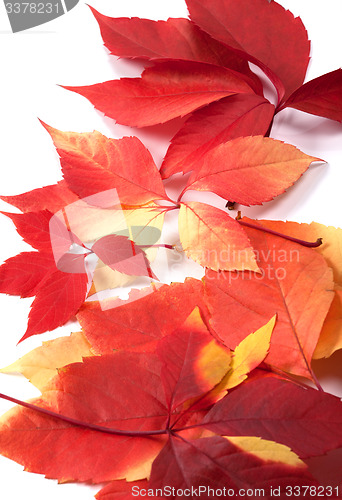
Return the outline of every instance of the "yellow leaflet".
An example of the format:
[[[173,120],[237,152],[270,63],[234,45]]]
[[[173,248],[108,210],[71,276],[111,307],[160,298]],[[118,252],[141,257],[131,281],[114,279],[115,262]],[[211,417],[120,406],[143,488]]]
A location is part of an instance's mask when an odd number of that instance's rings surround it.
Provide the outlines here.
[[[70,334],[70,337],[62,337],[47,342],[43,342],[42,346],[35,349],[28,353],[12,364],[0,370],[0,372],[7,373],[20,373],[30,380],[31,383],[40,390],[44,387],[49,380],[57,374],[58,369],[66,365],[76,362],[81,362],[83,357],[92,356],[90,345],[84,336],[81,332]]]

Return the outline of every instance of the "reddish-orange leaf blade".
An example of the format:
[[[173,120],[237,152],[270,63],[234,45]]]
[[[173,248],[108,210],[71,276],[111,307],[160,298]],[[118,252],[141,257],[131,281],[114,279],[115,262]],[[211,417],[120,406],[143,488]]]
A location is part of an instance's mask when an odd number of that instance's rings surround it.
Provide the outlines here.
[[[129,482],[116,480],[111,482],[99,491],[94,497],[98,500],[132,500],[132,492],[135,493],[144,490],[148,489],[149,485],[148,480],[135,481]],[[164,497],[156,496],[155,494],[154,498],[158,499]]]
[[[112,189],[116,189],[121,203],[136,205],[143,204],[155,199],[163,199],[167,198],[160,175],[150,153],[136,137],[125,137],[121,139],[110,139],[96,131],[89,133],[63,132],[46,125],[45,127],[51,136],[59,155],[64,176],[69,188],[81,198]]]
[[[143,250],[131,240],[125,236],[112,234],[103,237],[96,241],[92,247],[92,251],[99,257],[102,262],[111,268],[125,274],[137,276],[151,276],[151,272],[148,260]]]
[[[216,39],[224,43],[252,62],[260,66],[270,78],[278,89],[279,101],[290,94],[301,85],[304,80],[309,60],[310,45],[305,28],[300,18],[295,18],[292,13],[274,1],[260,0],[211,0],[186,0],[191,18],[197,25]]]
[[[77,316],[86,337],[96,354],[109,353],[116,349],[154,350],[157,342],[160,338],[171,333],[182,324],[197,305],[203,307],[202,281],[188,278],[184,283],[174,283],[170,286],[164,285],[157,289],[152,288],[132,291],[130,295],[130,301],[126,302],[119,299],[104,301],[103,308],[99,302],[85,303]]]
[[[246,451],[237,446],[224,437],[215,436],[189,441],[172,436],[169,441],[153,463],[149,487],[155,489],[171,485],[177,490],[197,489],[202,488],[202,495],[206,498],[219,498],[214,494],[218,490],[229,492],[229,496],[236,497],[243,491],[248,491],[264,489],[264,498],[272,498],[270,491],[271,487],[280,486],[281,490],[290,485],[318,485],[317,481],[309,473],[306,466],[298,460],[296,465],[285,464],[281,462],[262,458],[251,452]]]
[[[336,350],[342,349],[342,288],[335,289],[334,298],[325,320],[313,357],[315,359],[331,356]]]
[[[312,114],[332,119],[341,122],[342,120],[342,68],[328,73],[308,82],[299,88],[287,99],[282,108],[289,107],[294,108]]]
[[[83,87],[63,87],[80,94],[87,98],[98,109],[121,124],[140,127],[148,126],[166,122],[174,118],[186,115],[198,108],[227,96],[238,93],[252,93],[251,87],[242,79],[242,75],[228,69],[202,63],[180,61],[160,63],[153,67],[145,70],[140,78],[125,78]]]
[[[45,210],[48,210],[53,213],[57,212],[65,206],[70,204],[78,200],[77,195],[70,191],[64,179],[55,184],[43,187],[19,195],[9,196],[0,196],[0,199],[16,207],[23,212],[33,212]]]
[[[217,208],[203,203],[195,202],[181,203],[179,217],[179,231],[180,239],[183,249],[187,255],[204,267],[207,267],[214,270],[241,270],[248,269],[255,271],[259,270],[254,253],[247,235],[240,224],[225,212]]]
[[[329,394],[308,387],[304,388],[290,382],[271,377],[248,382],[241,385],[214,406],[204,418],[203,423],[210,430],[221,435],[246,436],[255,436],[276,441],[290,447],[296,453],[301,457],[317,456],[322,455],[328,451],[342,446],[342,403],[340,399]]]
[[[333,297],[333,286],[332,273],[325,261],[314,249],[303,247],[295,243],[254,229],[245,228],[255,252],[261,273],[243,272],[208,272],[205,281],[209,311],[211,315],[210,324],[227,346],[232,349],[252,331],[258,329],[268,321],[271,316],[277,313],[277,321],[272,335],[270,351],[266,359],[267,363],[280,369],[302,376],[312,377],[310,366],[312,356]]]
[[[27,329],[21,341],[31,336],[52,330],[66,323],[69,319],[75,315],[86,298],[88,277],[86,273],[80,274],[67,273],[57,270],[47,275],[46,279],[41,282],[36,290],[36,297],[32,304],[29,316]]]
[[[256,75],[250,71],[248,63],[224,45],[211,37],[188,19],[178,18],[170,18],[166,21],[156,21],[138,18],[113,18],[105,16],[90,7],[100,27],[102,37],[105,45],[112,54],[124,58],[156,60],[160,61],[173,59],[207,63],[226,67],[249,76],[255,81],[254,90],[262,95],[262,84]]]
[[[132,437],[107,433],[104,428],[113,428],[125,431],[141,432],[162,429],[165,425],[167,417],[167,409],[160,380],[160,362],[154,354],[118,353],[106,356],[85,358],[83,363],[75,363],[64,368],[48,383],[42,396],[31,403],[84,423],[100,425],[104,431],[93,430],[69,423],[27,408],[17,407],[2,417],[1,423],[0,442],[1,453],[22,464],[32,472],[43,473],[49,478],[55,478],[61,481],[89,481],[96,483],[132,476],[141,474],[138,467],[145,467],[145,461],[149,465],[163,445],[163,436]]]
[[[5,215],[10,218],[16,227],[17,231],[24,241],[29,244],[34,248],[41,251],[51,252],[50,230],[49,228],[50,220],[53,214],[47,210],[43,210],[36,212],[29,212],[22,214],[17,214],[2,212]]]
[[[200,317],[199,310],[195,309],[184,324],[172,334],[161,339],[157,347],[157,353],[163,363],[161,378],[169,406],[170,412],[188,400],[199,397],[209,391],[222,380],[229,368],[231,358],[229,350],[218,344],[212,337]]]
[[[199,170],[193,172],[184,191],[191,189],[203,191],[212,191],[225,199],[248,205],[261,204],[272,199],[282,193],[296,182],[300,176],[304,173],[312,162],[322,160],[305,154],[293,146],[271,138],[259,136],[252,137],[241,137],[225,143],[218,146],[207,153]]]
[[[239,94],[223,99],[195,112],[186,122],[172,140],[161,168],[161,176],[166,179],[175,173],[181,172],[185,173],[191,170],[198,170],[207,152],[211,150],[220,144],[241,136],[265,135],[268,129],[274,113],[274,106],[263,98],[252,94]]]
[[[29,297],[35,295],[36,292],[36,288],[39,284],[52,269],[55,269],[55,262],[51,253],[35,252],[24,252],[16,256],[8,259],[4,263],[0,268],[0,292],[12,295],[18,295],[22,297]]]

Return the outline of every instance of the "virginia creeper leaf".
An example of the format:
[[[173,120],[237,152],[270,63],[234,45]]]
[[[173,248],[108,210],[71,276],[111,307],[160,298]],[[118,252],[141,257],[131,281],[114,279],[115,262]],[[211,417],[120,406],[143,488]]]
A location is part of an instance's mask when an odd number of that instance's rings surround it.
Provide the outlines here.
[[[217,434],[239,436],[257,436],[284,444],[289,447],[302,458],[321,455],[342,445],[342,411],[341,413],[342,403],[339,398],[308,387],[304,388],[292,383],[272,377],[247,382],[241,385],[212,407],[204,418],[203,423],[206,427]]]
[[[200,29],[193,23],[187,19],[179,18],[170,18],[166,21],[158,21],[136,18],[111,18],[103,15],[90,7],[100,27],[102,37],[105,45],[111,53],[117,56],[127,58],[136,58],[161,61],[173,59],[208,63],[229,68],[249,76],[255,80],[255,90],[262,94],[262,87],[260,81],[250,70],[246,61],[235,54],[229,49]]]
[[[251,245],[247,236],[240,224],[225,212],[219,209],[203,203],[195,202],[181,203],[178,222],[180,239],[182,247],[186,254],[201,265],[216,270],[220,269],[229,270],[240,270],[249,269],[255,271],[259,270]]]
[[[220,144],[241,136],[265,135],[269,127],[274,113],[274,106],[263,98],[252,94],[237,94],[210,104],[204,108],[194,112],[172,140],[161,168],[161,176],[166,179],[175,173],[181,172],[185,173],[191,170],[197,170],[207,152],[211,150]]]
[[[68,189],[65,180],[61,180],[56,184],[43,187],[22,194],[11,196],[0,196],[0,199],[16,207],[23,212],[35,212],[44,210],[48,210],[53,213],[57,212],[65,206],[70,204],[78,200],[78,196]]]
[[[203,191],[212,191],[225,199],[234,201],[246,205],[254,205],[269,201],[283,192],[292,185],[307,169],[312,162],[321,160],[303,153],[295,147],[277,140],[260,136],[242,137],[227,142],[216,147],[207,153],[199,171],[194,171],[188,181],[185,191],[191,189]]]
[[[342,288],[338,287],[335,291],[334,298],[328,313],[325,319],[319,339],[315,350],[313,356],[314,359],[318,359],[324,357],[329,357],[337,350],[342,348]]]
[[[215,385],[219,383],[228,370],[231,358],[229,350],[218,344],[214,339],[210,340],[210,335],[201,318],[197,307],[183,325],[170,335],[162,338],[158,344],[157,353],[163,363],[161,378],[170,410],[174,410],[185,401],[198,397],[212,389]]]
[[[125,137],[121,139],[109,139],[98,132],[86,133],[63,132],[45,125],[52,138],[60,157],[63,174],[69,188],[81,198],[89,196],[112,189],[116,189],[121,203],[135,205],[143,204],[155,199],[163,199],[167,198],[158,170],[149,152],[136,137]]]
[[[175,283],[161,286],[151,293],[151,289],[135,290],[130,291],[130,300],[126,303],[118,299],[110,299],[105,302],[106,307],[102,308],[99,302],[86,302],[78,313],[77,318],[87,339],[90,343],[95,354],[109,353],[116,349],[123,349],[154,350],[157,341],[162,337],[171,333],[182,324],[197,305],[204,309],[203,300],[202,281],[189,278],[183,283]]]
[[[294,18],[293,14],[274,1],[260,0],[242,0],[238,2],[231,0],[186,0],[191,18],[197,25],[216,39],[224,43],[235,51],[239,55],[260,66],[276,86],[280,100],[290,94],[303,83],[309,60],[310,45],[305,28],[300,18]]]
[[[148,467],[163,445],[163,437],[157,436],[142,437],[110,434],[73,425],[30,409],[17,407],[3,416],[0,435],[0,447],[1,453],[26,466],[27,470],[45,474],[47,478],[57,478],[61,481],[89,481],[95,483],[124,478],[146,477],[146,462]],[[42,396],[32,401],[35,405],[54,410],[62,415],[89,423],[98,424],[108,428],[137,431],[148,431],[162,428],[166,425],[167,409],[160,381],[160,363],[154,354],[117,353],[106,356],[85,358],[83,363],[75,363],[61,370],[47,385]]]
[[[23,297],[29,297],[35,295],[36,288],[49,272],[56,267],[52,254],[47,252],[24,252],[16,256],[8,259],[4,263],[0,268],[0,292]]]
[[[86,297],[88,277],[86,273],[66,273],[59,270],[55,270],[46,276],[39,286],[29,314],[27,329],[21,341],[31,336],[52,330],[66,323],[69,319],[75,315],[83,303]]]
[[[203,63],[189,62],[173,62],[157,63],[154,67],[145,70],[140,78],[124,78],[103,83],[81,87],[63,87],[85,96],[98,109],[121,124],[142,127],[163,123],[177,117],[183,116],[203,106],[227,96],[238,93],[250,93],[253,89],[240,77],[244,76],[229,69]]]
[[[35,212],[29,212],[22,214],[18,214],[2,212],[5,215],[10,218],[16,227],[16,229],[19,234],[24,240],[27,243],[37,250],[48,252],[51,252],[51,246],[49,226],[50,220],[53,215],[50,211],[46,210]]]
[[[277,314],[277,322],[272,336],[270,350],[265,362],[279,369],[311,378],[310,362],[325,318],[333,298],[333,288],[332,273],[325,261],[314,249],[304,247],[274,235],[246,227],[246,231],[257,256],[257,260],[261,273],[243,272],[220,272],[208,271],[205,280],[208,307],[211,316],[210,323],[216,333],[230,349],[234,349],[236,345],[252,331],[266,323],[272,315]]]
[[[143,276],[148,276],[152,277],[152,273],[150,268],[148,259],[146,257],[144,250],[142,249],[127,237],[113,234],[105,236],[94,243],[92,250],[104,263],[113,269],[128,275]]]
[[[276,321],[275,315],[268,323],[249,335],[243,340],[239,344],[235,349],[232,355],[231,369],[224,381],[224,385],[225,389],[230,389],[242,383],[247,378],[248,374],[262,362],[266,357],[269,350],[271,337]]]
[[[283,486],[305,484],[318,484],[312,477],[303,463],[289,465],[260,458],[236,446],[226,438],[217,436],[203,438],[192,441],[187,441],[171,436],[167,444],[153,463],[150,484],[150,488],[154,489],[163,487],[172,484],[176,490],[183,489],[205,487],[213,490],[226,488],[232,495],[232,490],[235,490],[235,495],[240,496],[238,491],[251,489],[266,488],[266,498],[273,497],[268,494],[271,486]],[[211,496],[207,493],[206,499]]]
[[[0,369],[1,373],[20,373],[26,377],[37,388],[42,391],[47,382],[58,373],[58,369],[75,362],[81,362],[83,357],[92,356],[89,344],[81,332],[73,333],[68,337],[64,337],[58,338],[45,342],[39,347],[31,351],[7,367]]]
[[[332,119],[341,122],[342,118],[342,68],[328,73],[308,82],[300,87],[288,98],[282,107],[290,107],[312,114]]]

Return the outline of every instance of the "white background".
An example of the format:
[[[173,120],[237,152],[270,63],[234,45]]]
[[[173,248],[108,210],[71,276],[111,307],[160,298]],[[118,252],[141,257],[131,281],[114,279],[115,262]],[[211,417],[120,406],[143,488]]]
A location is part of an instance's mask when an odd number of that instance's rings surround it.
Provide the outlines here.
[[[103,46],[98,26],[88,7],[82,2],[67,14],[45,25],[17,34],[11,32],[4,5],[0,2],[0,194],[6,195],[17,194],[61,180],[58,158],[49,136],[39,123],[38,118],[60,130],[89,131],[96,129],[109,136],[118,138],[127,135],[136,135],[147,145],[159,166],[168,146],[168,142],[184,120],[174,120],[169,124],[142,130],[121,126],[97,112],[87,100],[56,85],[86,85],[125,76],[138,76],[142,68],[141,64],[115,60]],[[254,217],[309,222],[313,220],[329,225],[341,226],[342,144],[342,124],[292,110],[285,110],[276,117],[272,136],[295,145],[306,153],[326,160],[327,164],[312,166],[294,187],[274,201],[260,207],[243,210],[243,214]],[[342,66],[342,33],[340,26],[342,15],[342,0],[281,0],[281,4],[302,18],[312,41],[312,60],[309,67],[308,80]],[[20,466],[0,456],[0,498],[5,500],[34,499],[91,499],[99,488],[81,485],[59,485],[38,475],[23,472]],[[32,300],[0,295],[0,366],[5,366],[48,339],[77,330],[77,325],[68,325],[53,332],[31,338],[16,346],[26,329],[27,318]],[[130,16],[158,19],[187,16],[186,7],[182,0],[127,0],[123,2],[103,0],[91,0],[90,4],[103,14],[115,17]],[[16,233],[12,224],[6,217],[0,217],[0,262],[29,248]],[[319,363],[317,367],[324,387],[342,396],[341,354],[337,353],[329,363]],[[1,374],[0,391],[22,399],[38,395],[38,391],[21,378]],[[10,403],[0,400],[0,415],[10,407]],[[223,209],[225,203],[217,197],[210,197],[211,201]],[[341,468],[342,460],[340,453],[332,466]],[[325,374],[331,367],[335,370],[334,378]],[[0,210],[12,210],[7,204],[1,203]],[[191,193],[192,199],[203,199],[203,195]]]

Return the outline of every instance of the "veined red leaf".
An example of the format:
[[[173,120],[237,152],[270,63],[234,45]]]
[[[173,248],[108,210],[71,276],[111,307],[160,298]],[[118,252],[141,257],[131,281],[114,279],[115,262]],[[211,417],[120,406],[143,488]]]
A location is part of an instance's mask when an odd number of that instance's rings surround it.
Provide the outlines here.
[[[226,199],[246,205],[261,204],[272,199],[282,193],[293,184],[307,169],[312,162],[322,160],[305,154],[293,146],[271,138],[259,136],[252,137],[241,137],[225,143],[218,146],[207,153],[199,170],[193,172],[183,192],[190,189],[202,191],[211,191]]]
[[[308,82],[300,87],[287,99],[282,108],[289,107],[293,108],[315,115],[324,117],[341,122],[342,120],[342,68],[328,73]]]
[[[332,449],[342,446],[342,403],[340,399],[329,394],[308,387],[304,388],[290,382],[271,377],[248,382],[241,385],[216,404],[212,408],[204,418],[203,423],[209,430],[222,435],[247,436],[257,436],[279,442],[288,446],[302,458],[321,455]]]
[[[22,214],[17,214],[5,212],[1,212],[5,215],[10,218],[16,227],[17,231],[24,241],[36,249],[42,251],[51,252],[51,246],[49,224],[50,220],[53,215],[50,211],[46,210],[35,212],[29,212]]]
[[[39,287],[36,291],[36,296],[32,304],[29,316],[27,329],[21,341],[31,336],[52,330],[66,323],[71,317],[75,315],[86,298],[88,277],[86,273],[67,273],[57,270],[45,276],[47,277],[40,283]]]
[[[229,369],[231,358],[229,350],[225,348],[212,338],[201,317],[197,307],[183,325],[173,333],[162,338],[159,342],[157,348],[157,353],[163,364],[161,378],[170,410],[171,412],[188,400],[199,397],[208,392],[220,382]]]
[[[269,127],[274,113],[274,106],[263,98],[252,94],[238,94],[220,100],[209,105],[204,108],[194,112],[172,140],[161,168],[161,174],[163,178],[167,178],[176,173],[181,172],[185,173],[191,170],[198,170],[207,152],[213,149],[218,145],[241,136],[265,135]]]
[[[52,269],[55,270],[55,262],[51,253],[44,252],[23,252],[16,256],[8,259],[5,262],[0,268],[0,293],[4,293],[12,295],[17,295],[22,297],[29,297],[35,295],[36,288],[39,284]]]
[[[188,441],[171,435],[169,441],[160,453],[153,463],[149,486],[153,491],[171,484],[176,490],[191,491],[201,488],[202,494],[206,498],[218,498],[220,494],[211,493],[225,489],[233,497],[239,497],[242,491],[262,491],[258,488],[264,488],[263,498],[272,499],[271,487],[281,487],[282,491],[288,485],[318,485],[303,463],[297,459],[296,464],[288,464],[267,459],[267,452],[265,459],[259,452],[259,456],[238,447],[226,438],[217,436],[209,437]]]
[[[0,435],[0,445],[1,453],[20,463],[25,464],[26,469],[62,481],[89,481],[96,483],[133,476],[146,477],[151,463],[162,447],[165,439],[163,436],[127,436],[124,431],[142,432],[147,431],[162,430],[166,424],[168,412],[160,379],[160,363],[155,354],[131,353],[114,353],[107,356],[85,358],[83,363],[74,363],[63,369],[49,382],[40,398],[31,401],[35,405],[52,410],[67,417],[88,423],[102,426],[103,432],[81,427],[26,408],[17,407],[3,416]],[[111,434],[104,431],[107,427],[123,430],[124,435]]]
[[[208,271],[205,280],[205,289],[207,293],[207,302],[211,316],[210,323],[216,333],[230,349],[234,349],[237,344],[250,333],[266,323],[272,315],[277,314],[277,321],[272,335],[270,351],[265,361],[276,368],[299,375],[312,378],[310,366],[312,355],[316,346],[323,324],[333,298],[334,292],[333,276],[324,259],[314,249],[304,247],[274,235],[246,227],[246,231],[256,255],[261,273],[243,272],[218,272]]]
[[[210,0],[186,0],[192,20],[202,29],[218,40],[235,50],[237,54],[260,66],[276,86],[280,100],[290,94],[301,85],[304,80],[309,60],[310,45],[305,28],[300,18],[295,18],[292,13],[287,10],[275,1],[259,0]]]
[[[94,85],[81,87],[63,87],[69,90],[79,93],[88,99],[98,109],[121,124],[142,127],[163,123],[177,117],[183,116],[203,106],[227,96],[238,93],[251,93],[252,89],[242,78],[243,76],[229,69],[203,63],[189,62],[171,62],[159,63],[143,72],[141,78],[124,78]]]
[[[115,349],[121,349],[154,350],[157,342],[160,338],[171,333],[181,325],[196,306],[204,307],[202,285],[201,281],[190,278],[183,283],[175,283],[157,288],[151,293],[151,289],[135,290],[130,291],[130,301],[126,303],[119,299],[112,299],[105,301],[105,307],[101,308],[100,302],[86,302],[76,316],[87,339],[90,343],[95,354],[111,353]]]
[[[23,212],[35,212],[44,210],[48,210],[53,213],[57,212],[65,206],[70,204],[78,200],[78,196],[68,189],[65,180],[61,180],[56,184],[43,187],[22,194],[11,196],[0,196],[0,199],[16,207]]]
[[[111,482],[99,491],[94,497],[98,500],[130,500],[132,497],[132,491],[134,492],[143,489],[148,490],[149,484],[147,480],[134,481],[130,482],[117,480]],[[154,498],[159,499],[164,497],[154,496]]]
[[[152,277],[152,273],[150,267],[149,262],[144,251],[130,239],[124,236],[112,234],[103,237],[95,242],[91,250],[100,258],[102,262],[111,268],[125,274],[136,276],[147,276]]]
[[[112,18],[99,13],[94,8],[90,7],[99,25],[104,43],[110,52],[116,56],[135,59],[135,58],[161,61],[166,60],[182,60],[207,63],[226,67],[249,76],[255,81],[254,90],[262,95],[262,84],[256,75],[250,71],[248,63],[225,46],[200,29],[188,19],[180,18],[170,18],[166,21],[156,21],[138,18]]]
[[[195,202],[181,203],[179,217],[179,233],[182,246],[186,254],[201,265],[216,270],[242,270],[249,269],[255,271],[259,270],[250,242],[247,235],[240,224],[225,212],[217,208],[203,203]]]
[[[63,132],[48,126],[44,125],[51,136],[61,160],[61,164],[64,177],[70,189],[82,198],[112,189],[116,189],[121,203],[133,205],[143,204],[155,199],[167,199],[163,184],[156,166],[149,152],[136,137],[125,137],[121,139],[110,139],[96,131],[88,133]]]

